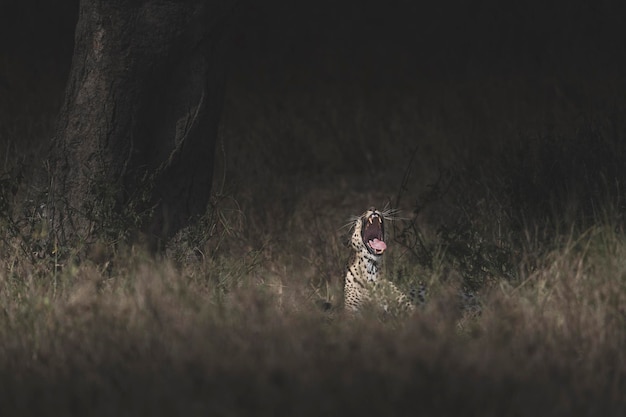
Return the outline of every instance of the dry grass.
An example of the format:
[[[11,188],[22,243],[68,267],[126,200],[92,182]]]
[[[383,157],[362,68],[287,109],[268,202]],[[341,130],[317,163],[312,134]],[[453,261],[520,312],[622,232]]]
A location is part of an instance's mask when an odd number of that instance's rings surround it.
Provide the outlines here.
[[[260,277],[272,275],[260,264],[244,271],[240,266],[209,262],[178,269],[165,260],[156,261],[139,255],[118,255],[109,269],[87,264],[68,269],[53,278],[24,270],[1,274],[0,365],[3,389],[1,401],[3,411],[13,415],[142,415],[265,414],[314,415],[344,412],[447,415],[467,412],[490,415],[619,415],[625,411],[624,390],[625,305],[626,245],[609,230],[598,228],[535,261],[540,263],[515,286],[504,282],[484,296],[482,316],[463,320],[454,291],[444,285],[431,293],[427,306],[408,321],[380,321],[372,316],[348,320],[337,313],[324,313],[299,295],[280,290]],[[295,285],[296,277],[279,277],[283,286]],[[233,275],[226,291],[220,281],[225,273]]]

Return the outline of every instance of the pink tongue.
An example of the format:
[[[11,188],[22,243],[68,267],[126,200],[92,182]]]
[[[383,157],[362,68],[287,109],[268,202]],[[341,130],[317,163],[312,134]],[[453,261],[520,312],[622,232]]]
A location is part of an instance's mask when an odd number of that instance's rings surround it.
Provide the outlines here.
[[[374,238],[376,239],[371,240],[368,242],[370,246],[371,247],[376,250],[383,251],[387,248],[387,247],[384,241],[378,240],[380,239]]]

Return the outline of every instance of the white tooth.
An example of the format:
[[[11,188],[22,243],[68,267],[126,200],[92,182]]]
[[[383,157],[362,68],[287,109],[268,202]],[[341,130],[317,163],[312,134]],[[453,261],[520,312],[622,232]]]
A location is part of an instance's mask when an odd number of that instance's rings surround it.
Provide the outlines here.
[[[372,218],[373,217],[369,217],[368,220],[371,225],[373,223]]]

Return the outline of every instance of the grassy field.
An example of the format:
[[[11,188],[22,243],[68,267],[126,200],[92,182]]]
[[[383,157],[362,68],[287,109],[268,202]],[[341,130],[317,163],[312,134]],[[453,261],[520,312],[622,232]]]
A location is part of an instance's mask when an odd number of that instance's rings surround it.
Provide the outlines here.
[[[626,80],[617,66],[593,64],[577,56],[551,62],[566,32],[553,36],[541,65],[522,56],[504,56],[495,63],[481,63],[482,45],[452,59],[428,50],[430,59],[418,64],[406,44],[389,42],[381,45],[366,37],[368,53],[351,47],[351,37],[309,40],[316,26],[294,29],[302,19],[286,19],[274,33],[263,27],[236,31],[216,163],[212,202],[202,223],[180,235],[162,255],[155,257],[133,242],[102,242],[91,260],[78,264],[42,254],[36,244],[46,228],[35,201],[43,191],[38,176],[54,126],[68,63],[54,64],[46,57],[37,58],[38,69],[25,56],[5,54],[0,69],[0,190],[0,415],[177,415],[338,415],[621,416],[626,413],[626,241],[624,233],[626,134]],[[388,227],[385,274],[404,290],[422,280],[428,287],[427,303],[408,319],[370,313],[349,320],[341,313],[343,269],[349,254],[347,220],[370,206],[397,208],[397,217]],[[242,19],[269,19],[254,9]],[[370,13],[346,21],[357,28]],[[579,47],[592,52],[594,44],[588,40]],[[297,34],[287,40],[279,29]]]

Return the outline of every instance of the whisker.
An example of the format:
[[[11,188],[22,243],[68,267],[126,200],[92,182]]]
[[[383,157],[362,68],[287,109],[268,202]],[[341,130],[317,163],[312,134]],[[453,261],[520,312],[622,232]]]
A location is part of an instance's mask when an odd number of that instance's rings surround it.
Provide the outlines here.
[[[360,219],[360,216],[351,216],[348,221],[348,222],[341,226],[339,229],[340,230],[353,227],[356,221]]]
[[[384,219],[389,221],[402,220],[406,220],[406,218],[400,216],[401,212],[401,210],[400,209],[390,208],[386,208],[381,211],[381,215],[382,214]]]

